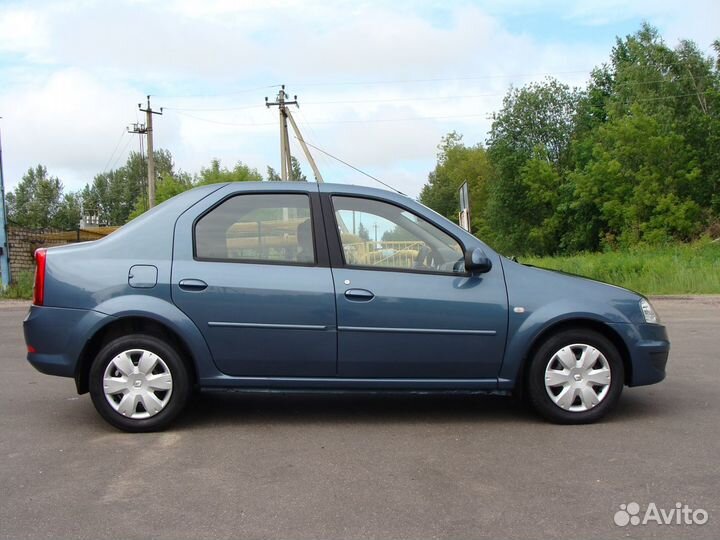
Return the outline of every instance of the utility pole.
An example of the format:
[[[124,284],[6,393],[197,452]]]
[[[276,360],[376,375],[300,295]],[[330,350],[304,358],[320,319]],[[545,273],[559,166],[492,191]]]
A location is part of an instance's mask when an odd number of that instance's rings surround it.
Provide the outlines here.
[[[285,91],[285,85],[282,85],[281,89],[278,93],[275,102],[270,103],[265,96],[266,107],[277,106],[279,111],[280,129],[280,151],[281,161],[280,165],[282,181],[288,181],[292,176],[292,167],[291,156],[289,146],[289,142],[287,122],[287,105],[298,105],[296,95],[294,101],[287,101],[288,95]]]
[[[8,249],[7,224],[7,218],[5,204],[5,195],[2,156],[2,142],[0,136],[0,287],[3,291],[8,287],[10,280],[9,256]]]
[[[155,206],[155,181],[156,183],[155,171],[153,137],[153,123],[152,114],[163,115],[163,108],[161,108],[159,112],[152,110],[150,103],[150,94],[147,97],[147,108],[143,110],[142,104],[138,104],[139,110],[146,113],[146,122],[145,127],[147,138],[148,181],[148,207],[151,208]]]
[[[143,142],[143,138],[147,133],[146,125],[141,123],[133,123],[127,128],[127,132],[131,134],[137,134],[139,139],[140,157],[143,158],[144,154]],[[146,196],[149,200],[149,194],[150,193],[146,193]],[[146,190],[149,192],[149,186]],[[146,186],[141,186],[144,188]]]
[[[285,91],[285,85],[282,85],[275,102],[269,102],[267,97],[265,97],[266,107],[277,106],[279,110],[280,128],[281,171],[281,178],[283,181],[292,180],[292,163],[289,145],[289,139],[287,122],[289,121],[294,131],[304,153],[313,171],[316,182],[320,183],[324,182],[322,176],[308,148],[290,111],[287,106],[292,105],[299,107],[296,94],[292,101],[288,101],[289,96]]]

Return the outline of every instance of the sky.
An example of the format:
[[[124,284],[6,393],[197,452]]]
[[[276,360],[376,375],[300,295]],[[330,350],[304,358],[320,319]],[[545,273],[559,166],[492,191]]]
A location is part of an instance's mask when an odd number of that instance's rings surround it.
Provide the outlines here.
[[[171,151],[177,168],[194,174],[216,157],[230,168],[239,160],[265,174],[267,165],[280,169],[278,111],[264,107],[265,96],[273,100],[282,84],[300,103],[293,113],[306,140],[410,195],[417,196],[436,162],[437,146],[444,135],[453,130],[462,134],[467,144],[485,143],[493,112],[499,110],[507,90],[551,76],[571,85],[584,86],[592,68],[606,61],[617,36],[632,34],[646,21],[657,27],[669,45],[691,38],[710,55],[712,41],[719,37],[720,2],[709,0],[601,0],[411,1],[143,0],[83,0],[19,2],[0,0],[0,117],[6,190],[12,190],[27,169],[42,163],[68,190],[79,190],[98,173],[122,166],[131,150],[139,150],[138,136],[127,134],[127,126],[145,119],[138,107],[150,93],[154,110],[163,107],[163,115],[154,117],[155,147]],[[377,185],[371,180],[315,150],[314,154],[326,182]],[[291,139],[291,152],[297,155],[308,178],[313,177],[296,140]]]

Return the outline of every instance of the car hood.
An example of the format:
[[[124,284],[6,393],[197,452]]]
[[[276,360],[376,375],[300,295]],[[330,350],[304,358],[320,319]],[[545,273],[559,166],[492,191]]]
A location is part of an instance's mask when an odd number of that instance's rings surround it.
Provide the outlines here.
[[[609,322],[628,322],[639,323],[644,322],[639,305],[642,295],[624,288],[573,274],[521,264],[504,258],[502,262],[508,289],[508,300],[511,307],[517,305],[535,309],[552,304],[565,306],[565,309],[581,314],[596,314],[600,318]]]
[[[612,289],[624,291],[636,296],[638,299],[645,296],[637,292],[611,283],[566,271],[528,264],[520,263],[521,265],[526,267],[553,273],[579,280],[586,283],[589,282],[612,288]]]

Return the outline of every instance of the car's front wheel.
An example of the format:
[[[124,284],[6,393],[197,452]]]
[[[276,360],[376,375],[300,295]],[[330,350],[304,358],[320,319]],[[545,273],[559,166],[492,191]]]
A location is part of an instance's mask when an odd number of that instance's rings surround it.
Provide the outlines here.
[[[550,337],[539,347],[531,360],[528,376],[528,391],[530,402],[536,411],[551,421],[563,424],[578,424],[595,422],[605,415],[618,401],[624,384],[624,371],[622,359],[614,344],[599,332],[583,329],[573,329],[560,332]]]
[[[103,418],[117,428],[131,432],[142,432],[162,430],[168,426],[184,408],[190,391],[187,369],[175,349],[163,340],[144,334],[134,334],[115,339],[106,344],[95,358],[90,371],[89,388],[94,405]]]

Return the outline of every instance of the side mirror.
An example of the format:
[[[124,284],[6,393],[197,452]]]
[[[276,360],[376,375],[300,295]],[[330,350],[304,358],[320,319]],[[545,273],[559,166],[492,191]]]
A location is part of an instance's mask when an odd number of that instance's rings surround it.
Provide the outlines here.
[[[492,263],[482,249],[478,248],[465,250],[465,267],[466,271],[472,274],[480,274],[489,272],[492,267]]]

